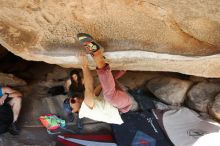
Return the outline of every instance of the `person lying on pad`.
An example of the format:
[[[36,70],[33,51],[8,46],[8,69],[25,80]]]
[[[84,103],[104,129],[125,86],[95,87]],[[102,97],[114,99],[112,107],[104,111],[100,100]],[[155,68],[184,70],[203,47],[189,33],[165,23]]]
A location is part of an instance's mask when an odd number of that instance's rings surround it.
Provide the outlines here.
[[[76,35],[82,45],[83,44],[86,50],[92,57],[95,62],[96,66],[96,71],[98,75],[100,83],[99,87],[94,88],[93,84],[93,78],[90,71],[87,58],[84,54],[80,56],[82,65],[81,67],[83,72],[84,82],[85,92],[84,90],[84,95],[76,95],[68,100],[71,108],[73,112],[79,112],[79,118],[87,117],[94,120],[99,121],[116,124],[122,124],[123,122],[120,116],[120,113],[125,113],[129,111],[134,111],[138,109],[138,104],[131,95],[129,95],[125,88],[117,82],[118,77],[124,73],[120,72],[119,71],[118,75],[114,78],[109,65],[105,61],[100,45],[96,42],[93,39],[90,35],[83,33]],[[97,96],[96,92],[97,88],[103,90],[103,95]]]

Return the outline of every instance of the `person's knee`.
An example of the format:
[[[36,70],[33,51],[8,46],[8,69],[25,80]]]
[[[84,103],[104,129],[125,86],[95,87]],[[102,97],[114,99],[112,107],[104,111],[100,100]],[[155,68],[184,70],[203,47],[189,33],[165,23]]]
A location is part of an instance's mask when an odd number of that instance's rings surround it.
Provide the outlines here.
[[[14,98],[20,98],[20,100],[23,96],[21,92],[17,92],[12,94]]]
[[[18,98],[22,98],[23,96],[24,95],[20,92],[17,92],[17,96]]]
[[[19,96],[17,97],[12,99],[15,104],[21,104],[22,100],[23,99]]]
[[[2,87],[2,92],[3,94],[8,93],[11,91],[11,88],[9,87],[4,86],[6,87]]]

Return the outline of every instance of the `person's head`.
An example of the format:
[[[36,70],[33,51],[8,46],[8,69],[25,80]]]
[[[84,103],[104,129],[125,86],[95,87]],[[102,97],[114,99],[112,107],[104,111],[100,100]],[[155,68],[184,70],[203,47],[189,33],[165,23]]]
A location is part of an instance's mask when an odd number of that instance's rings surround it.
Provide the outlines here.
[[[80,74],[78,70],[74,69],[75,70],[71,70],[69,76],[72,82],[75,81],[76,82],[81,81],[78,79],[81,79]]]
[[[72,70],[70,73],[71,87],[70,85],[69,90],[72,90],[80,92],[84,92],[84,87],[82,83],[82,78],[81,80],[80,72],[77,70]]]
[[[79,110],[84,99],[84,92],[81,92],[74,90],[69,90],[68,95],[68,99],[67,97],[64,101],[64,108],[67,113],[74,113],[79,112]],[[71,89],[71,85],[70,88]]]
[[[64,103],[64,109],[68,114],[71,113],[75,113],[79,112],[81,105],[83,100],[79,98],[75,97],[73,98],[69,98],[69,97],[65,99],[63,105]]]

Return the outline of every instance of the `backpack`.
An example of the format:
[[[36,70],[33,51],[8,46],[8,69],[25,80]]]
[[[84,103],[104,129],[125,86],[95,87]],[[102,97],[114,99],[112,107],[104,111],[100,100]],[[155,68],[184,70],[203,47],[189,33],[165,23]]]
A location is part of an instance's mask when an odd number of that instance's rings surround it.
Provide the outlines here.
[[[7,132],[10,125],[12,124],[13,120],[13,113],[10,105],[6,103],[0,106],[0,134]]]
[[[78,131],[76,131],[71,130],[66,128],[66,124],[65,120],[62,119],[57,117],[56,115],[52,114],[44,114],[46,115],[41,115],[39,118],[39,119],[43,125],[43,126],[47,128],[48,135],[49,134],[58,134],[62,132],[52,132],[60,128],[65,131],[68,132],[75,134],[80,132],[79,131],[80,130],[82,129],[81,121],[79,119],[77,122]]]
[[[40,120],[43,125],[43,126],[47,128],[48,133],[52,133],[49,131],[53,131],[61,127],[65,127],[66,123],[65,124],[65,120],[63,120],[57,117],[56,115],[52,114],[47,114],[40,116],[39,120]]]

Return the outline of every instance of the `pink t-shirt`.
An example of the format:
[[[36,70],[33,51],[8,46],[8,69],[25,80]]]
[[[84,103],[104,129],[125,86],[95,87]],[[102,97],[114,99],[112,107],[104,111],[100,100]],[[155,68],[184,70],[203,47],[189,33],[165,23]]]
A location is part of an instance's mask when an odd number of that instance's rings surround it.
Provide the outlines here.
[[[132,105],[132,100],[130,96],[127,92],[123,90],[123,88],[120,89],[116,88],[116,82],[113,76],[110,68],[109,65],[107,65],[102,69],[98,69],[96,70],[103,90],[104,99],[114,106],[114,107],[118,108],[119,111],[123,113],[125,113],[129,111],[131,109]]]

